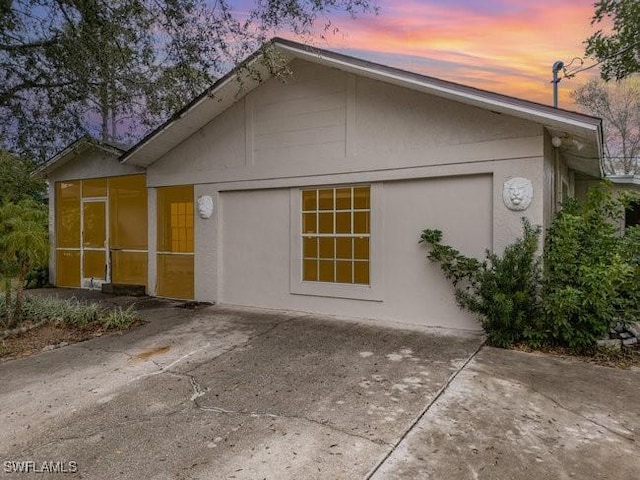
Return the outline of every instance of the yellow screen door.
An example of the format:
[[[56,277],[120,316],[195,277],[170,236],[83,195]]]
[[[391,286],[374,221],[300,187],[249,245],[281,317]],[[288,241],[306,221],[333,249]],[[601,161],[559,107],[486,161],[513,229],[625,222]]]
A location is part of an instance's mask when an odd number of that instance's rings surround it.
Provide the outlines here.
[[[109,276],[109,269],[107,252],[108,248],[107,209],[107,203],[105,198],[98,199],[94,198],[90,199],[83,199],[82,204],[82,259],[81,263],[82,267],[82,287],[99,289],[103,283],[108,282]]]

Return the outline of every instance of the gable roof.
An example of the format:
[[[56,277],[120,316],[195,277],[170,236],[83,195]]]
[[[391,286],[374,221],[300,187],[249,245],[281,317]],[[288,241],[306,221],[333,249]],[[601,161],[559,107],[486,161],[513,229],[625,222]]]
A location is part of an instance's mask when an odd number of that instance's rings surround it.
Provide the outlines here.
[[[75,156],[91,149],[99,150],[112,155],[116,158],[120,157],[125,153],[127,149],[121,145],[106,141],[99,140],[89,135],[85,135],[76,140],[57,153],[47,161],[38,167],[32,174],[32,176],[44,176],[65,164]]]
[[[469,105],[529,120],[544,125],[552,135],[561,138],[570,138],[577,142],[563,142],[563,152],[571,167],[577,169],[587,161],[590,168],[586,169],[590,174],[600,176],[600,160],[603,154],[602,122],[599,118],[479,89],[387,66],[280,38],[275,38],[253,54],[160,126],[144,137],[139,143],[122,155],[121,162],[146,167],[150,165],[208,123],[244,95],[273,75],[268,65],[262,61],[264,48],[272,48],[288,62],[297,58],[372,79],[400,86]]]

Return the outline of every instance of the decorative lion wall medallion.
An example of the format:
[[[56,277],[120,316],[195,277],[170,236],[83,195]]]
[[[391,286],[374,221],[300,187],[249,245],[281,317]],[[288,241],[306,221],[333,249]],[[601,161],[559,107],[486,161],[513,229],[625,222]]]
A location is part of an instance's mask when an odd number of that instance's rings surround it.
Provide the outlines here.
[[[207,219],[212,216],[213,210],[214,205],[212,197],[207,195],[204,195],[197,198],[197,207],[198,213],[202,219]]]
[[[521,177],[516,177],[510,179],[504,183],[503,198],[504,203],[510,210],[519,211],[526,210],[529,206],[533,198],[533,185],[531,180]]]

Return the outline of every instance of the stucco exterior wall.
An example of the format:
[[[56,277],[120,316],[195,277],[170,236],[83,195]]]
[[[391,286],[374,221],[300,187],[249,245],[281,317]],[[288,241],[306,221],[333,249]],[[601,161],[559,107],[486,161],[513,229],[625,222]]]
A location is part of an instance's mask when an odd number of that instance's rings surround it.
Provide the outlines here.
[[[148,186],[195,184],[194,196],[209,195],[214,199],[214,215],[208,219],[195,218],[195,300],[308,311],[462,328],[478,328],[477,322],[456,307],[451,286],[443,277],[437,265],[428,265],[425,247],[416,243],[423,228],[440,228],[446,240],[466,253],[482,257],[486,248],[500,251],[522,233],[521,218],[525,215],[533,224],[543,224],[549,207],[548,192],[549,175],[543,128],[537,124],[433,97],[297,60],[293,65],[294,76],[284,84],[273,78],[246,96],[147,169]],[[371,300],[295,294],[291,290],[292,215],[291,190],[306,186],[342,185],[365,182],[382,186],[383,227],[376,234],[382,238],[383,252],[381,272],[385,279],[382,299]],[[503,183],[516,175],[533,180],[534,200],[525,212],[511,211],[502,203]],[[155,267],[150,263],[150,285]]]
[[[117,156],[96,149],[96,150],[88,150],[74,157],[64,164],[47,175],[48,179],[53,182],[68,180],[77,180],[93,178],[117,176],[144,173],[144,169],[132,165],[120,164]]]
[[[500,251],[522,233],[521,219],[524,215],[534,224],[543,224],[544,160],[540,157],[466,164],[434,170],[427,168],[403,177],[403,171],[370,172],[366,175],[334,175],[317,178],[306,177],[298,184],[275,179],[258,190],[250,188],[251,183],[196,185],[196,195],[212,195],[215,205],[214,216],[209,219],[196,218],[196,300],[297,310],[460,328],[478,328],[476,321],[459,310],[453,299],[453,290],[436,265],[429,265],[425,258],[426,248],[417,244],[422,228],[438,228],[444,232],[445,240],[468,254],[483,258],[485,248]],[[381,231],[372,233],[382,237],[384,287],[382,301],[371,301],[293,294],[290,287],[292,255],[291,234],[296,225],[292,223],[290,193],[302,186],[348,184],[358,182],[382,183],[381,201],[383,221]],[[502,201],[503,182],[515,176],[524,176],[534,181],[534,200],[525,212],[510,211]]]
[[[147,174],[148,186],[237,182],[412,168],[427,166],[455,165],[460,163],[515,158],[542,157],[543,128],[535,123],[415,92],[302,61],[297,60],[292,63],[293,76],[284,83],[272,78],[241,99],[226,111],[149,167]]]
[[[478,328],[477,322],[456,307],[451,286],[443,277],[438,266],[426,262],[426,247],[417,244],[423,228],[442,229],[446,241],[470,255],[482,257],[486,248],[499,252],[522,233],[521,219],[524,215],[534,224],[543,224],[550,208],[549,183],[553,181],[543,128],[538,124],[420,93],[297,60],[292,65],[293,75],[285,84],[274,78],[239,100],[219,116],[145,170],[148,188],[149,293],[156,293],[156,187],[194,184],[194,196],[209,195],[214,199],[214,213],[210,219],[195,218],[195,300],[278,308],[460,328]],[[339,185],[365,183],[377,186],[378,207],[371,212],[381,220],[374,234],[380,250],[371,258],[379,278],[383,278],[380,294],[367,300],[294,293],[291,287],[294,250],[296,208],[292,200],[300,187]],[[67,164],[56,171],[56,179],[127,174],[117,162],[97,157]],[[534,199],[526,211],[510,211],[502,199],[504,182],[517,176],[533,181]]]
[[[220,301],[231,304],[250,305],[388,320],[427,325],[445,325],[457,328],[477,328],[476,320],[459,311],[454,302],[452,286],[442,277],[439,266],[426,261],[427,246],[417,244],[423,228],[443,229],[446,241],[467,254],[479,256],[492,244],[493,185],[492,175],[469,176],[385,182],[380,192],[381,211],[371,213],[382,216],[380,231],[372,231],[372,236],[380,237],[382,246],[380,255],[373,255],[372,261],[382,262],[383,286],[379,299],[374,301],[295,294],[291,293],[290,262],[300,262],[290,256],[291,230],[297,227],[289,224],[290,190],[282,189],[225,192],[220,195],[221,232],[223,255]]]

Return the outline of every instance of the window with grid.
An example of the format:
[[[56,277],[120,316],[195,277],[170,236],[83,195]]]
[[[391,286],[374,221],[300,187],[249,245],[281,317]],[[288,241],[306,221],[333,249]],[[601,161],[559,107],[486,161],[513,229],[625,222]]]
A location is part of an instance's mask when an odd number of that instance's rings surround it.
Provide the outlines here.
[[[301,191],[302,231],[302,281],[370,285],[370,186],[343,187],[314,189],[305,189]]]
[[[171,214],[170,226],[171,230],[171,252],[191,252],[193,248],[193,202],[176,202],[170,204]]]

